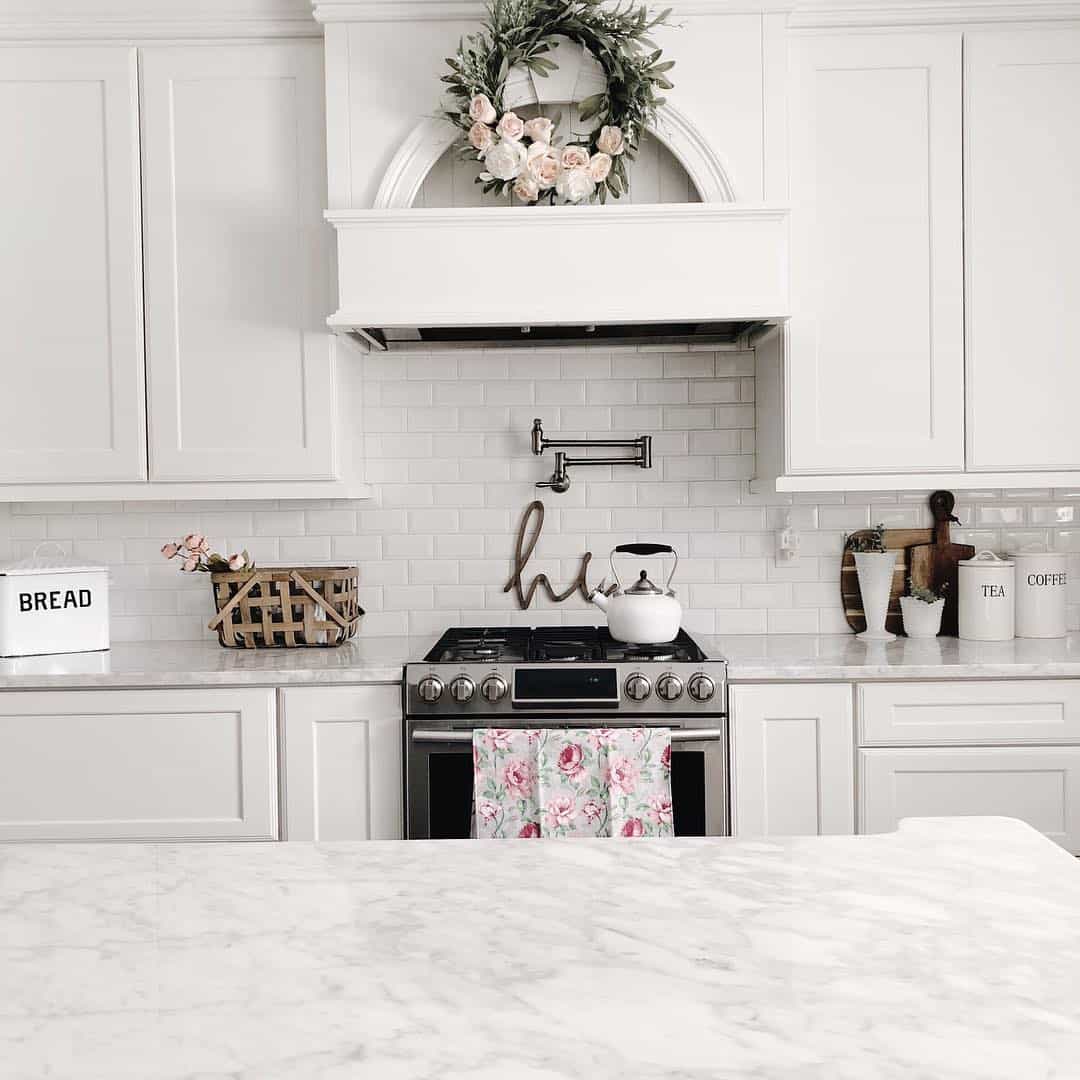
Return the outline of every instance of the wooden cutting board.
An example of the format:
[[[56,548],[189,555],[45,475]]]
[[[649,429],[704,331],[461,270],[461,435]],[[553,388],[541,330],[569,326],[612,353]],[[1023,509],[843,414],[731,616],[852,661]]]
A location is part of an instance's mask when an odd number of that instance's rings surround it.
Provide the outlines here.
[[[974,558],[975,548],[971,545],[951,543],[950,523],[960,523],[953,513],[955,498],[950,491],[936,491],[930,497],[930,507],[934,517],[933,538],[931,543],[912,547],[910,554],[910,576],[914,586],[933,589],[939,593],[945,588],[945,605],[942,620],[941,635],[952,636],[958,635],[958,561]]]
[[[886,626],[887,631],[897,634],[902,633],[902,617],[899,599],[906,589],[906,582],[910,572],[910,553],[912,549],[931,545],[934,538],[933,529],[888,529],[884,531],[885,550],[896,550],[897,560],[893,576]],[[844,549],[841,568],[841,595],[845,616],[850,627],[857,633],[867,629],[853,551]],[[868,537],[872,530],[861,530],[851,535],[855,537]]]

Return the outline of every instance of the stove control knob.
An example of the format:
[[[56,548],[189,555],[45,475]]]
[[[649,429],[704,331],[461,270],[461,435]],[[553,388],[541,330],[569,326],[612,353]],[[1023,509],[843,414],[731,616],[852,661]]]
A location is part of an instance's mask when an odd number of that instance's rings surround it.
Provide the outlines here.
[[[690,678],[687,688],[687,693],[692,700],[703,703],[711,700],[715,693],[716,687],[712,678],[701,672],[695,674]]]
[[[439,700],[443,694],[444,686],[441,680],[434,675],[430,675],[421,679],[417,686],[417,693],[421,700],[428,704],[433,704]]]
[[[624,687],[627,697],[636,702],[645,701],[649,696],[652,689],[649,679],[641,673],[634,673],[627,678]]]
[[[506,680],[498,674],[493,674],[484,678],[480,685],[481,696],[490,703],[494,704],[504,698],[508,691],[508,686]]]
[[[476,687],[472,679],[464,675],[459,675],[452,680],[449,687],[450,694],[453,700],[460,704],[467,703],[474,695]]]
[[[682,696],[683,690],[683,684],[680,678],[672,673],[665,673],[658,678],[656,685],[656,692],[658,697],[667,702],[674,702]]]

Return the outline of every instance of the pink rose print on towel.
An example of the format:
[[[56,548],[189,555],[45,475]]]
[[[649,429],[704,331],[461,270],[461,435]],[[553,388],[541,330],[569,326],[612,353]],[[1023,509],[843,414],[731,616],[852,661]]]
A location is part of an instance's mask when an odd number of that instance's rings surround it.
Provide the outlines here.
[[[489,729],[484,731],[482,738],[485,746],[491,750],[509,750],[512,732],[506,729]]]
[[[575,800],[568,796],[558,796],[547,803],[544,809],[546,827],[550,829],[570,828],[576,808]]]
[[[653,795],[649,800],[649,806],[648,817],[658,825],[669,825],[673,823],[673,810],[670,796],[664,795]]]
[[[669,771],[671,767],[671,748],[670,743],[665,746],[661,756],[661,764],[664,769]]]
[[[640,768],[638,763],[627,757],[618,754],[610,760],[610,784],[627,795],[633,794],[636,789],[640,774]]]
[[[492,822],[499,816],[499,807],[496,803],[489,800],[482,799],[477,801],[476,806],[477,812],[482,819],[488,823]]]
[[[604,808],[602,804],[595,800],[591,799],[582,804],[581,812],[588,823],[593,824],[599,821],[604,815]]]
[[[524,760],[515,758],[508,762],[503,771],[503,779],[508,791],[520,798],[526,798],[531,794],[534,782],[534,773],[531,764]]]
[[[518,834],[518,838],[540,838],[540,829],[538,824],[534,822],[526,822],[521,828]]]
[[[623,825],[621,832],[621,837],[640,837],[644,835],[644,827],[642,821],[638,818],[629,818]]]
[[[584,752],[581,746],[575,743],[568,743],[560,751],[557,764],[559,770],[569,781],[575,781],[584,775],[586,771],[583,764]]]
[[[590,730],[587,737],[591,747],[595,750],[613,745],[615,733],[612,729],[598,728]]]

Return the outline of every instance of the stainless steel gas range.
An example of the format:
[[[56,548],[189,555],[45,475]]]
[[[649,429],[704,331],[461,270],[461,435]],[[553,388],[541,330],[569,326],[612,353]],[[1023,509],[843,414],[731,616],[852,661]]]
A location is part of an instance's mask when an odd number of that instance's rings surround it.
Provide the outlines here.
[[[709,656],[683,630],[673,642],[652,646],[632,646],[614,641],[605,628],[581,627],[454,629],[447,631],[422,661],[406,665],[404,688],[405,742],[406,834],[411,839],[468,837],[472,803],[472,732],[477,728],[663,726],[672,730],[672,780],[676,835],[727,835],[729,831],[726,662]]]

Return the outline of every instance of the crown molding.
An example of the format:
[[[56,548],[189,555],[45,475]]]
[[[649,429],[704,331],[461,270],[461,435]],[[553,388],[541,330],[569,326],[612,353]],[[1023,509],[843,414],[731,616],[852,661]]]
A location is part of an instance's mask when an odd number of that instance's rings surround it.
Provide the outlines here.
[[[485,4],[479,0],[313,0],[314,17],[321,23],[338,22],[441,21],[465,22],[483,20],[486,12]],[[705,15],[761,14],[765,12],[789,12],[795,5],[793,0],[688,0],[669,0],[668,4],[657,1],[656,8],[670,6],[676,16]]]
[[[1080,0],[896,0],[805,0],[792,8],[788,25],[793,29],[818,29],[905,26],[910,27],[973,24],[977,23],[1069,21],[1080,19]]]
[[[309,0],[90,0],[0,0],[0,38],[8,41],[31,40],[73,40],[207,39],[305,37],[320,37],[323,30],[313,17]]]
[[[1080,0],[872,0],[726,0],[670,0],[675,16],[723,15],[776,13],[789,15],[792,28],[812,28],[935,25],[969,23],[1069,21],[1080,19]],[[341,22],[445,21],[466,22],[483,20],[486,6],[479,0],[313,0],[314,16],[320,23]]]

